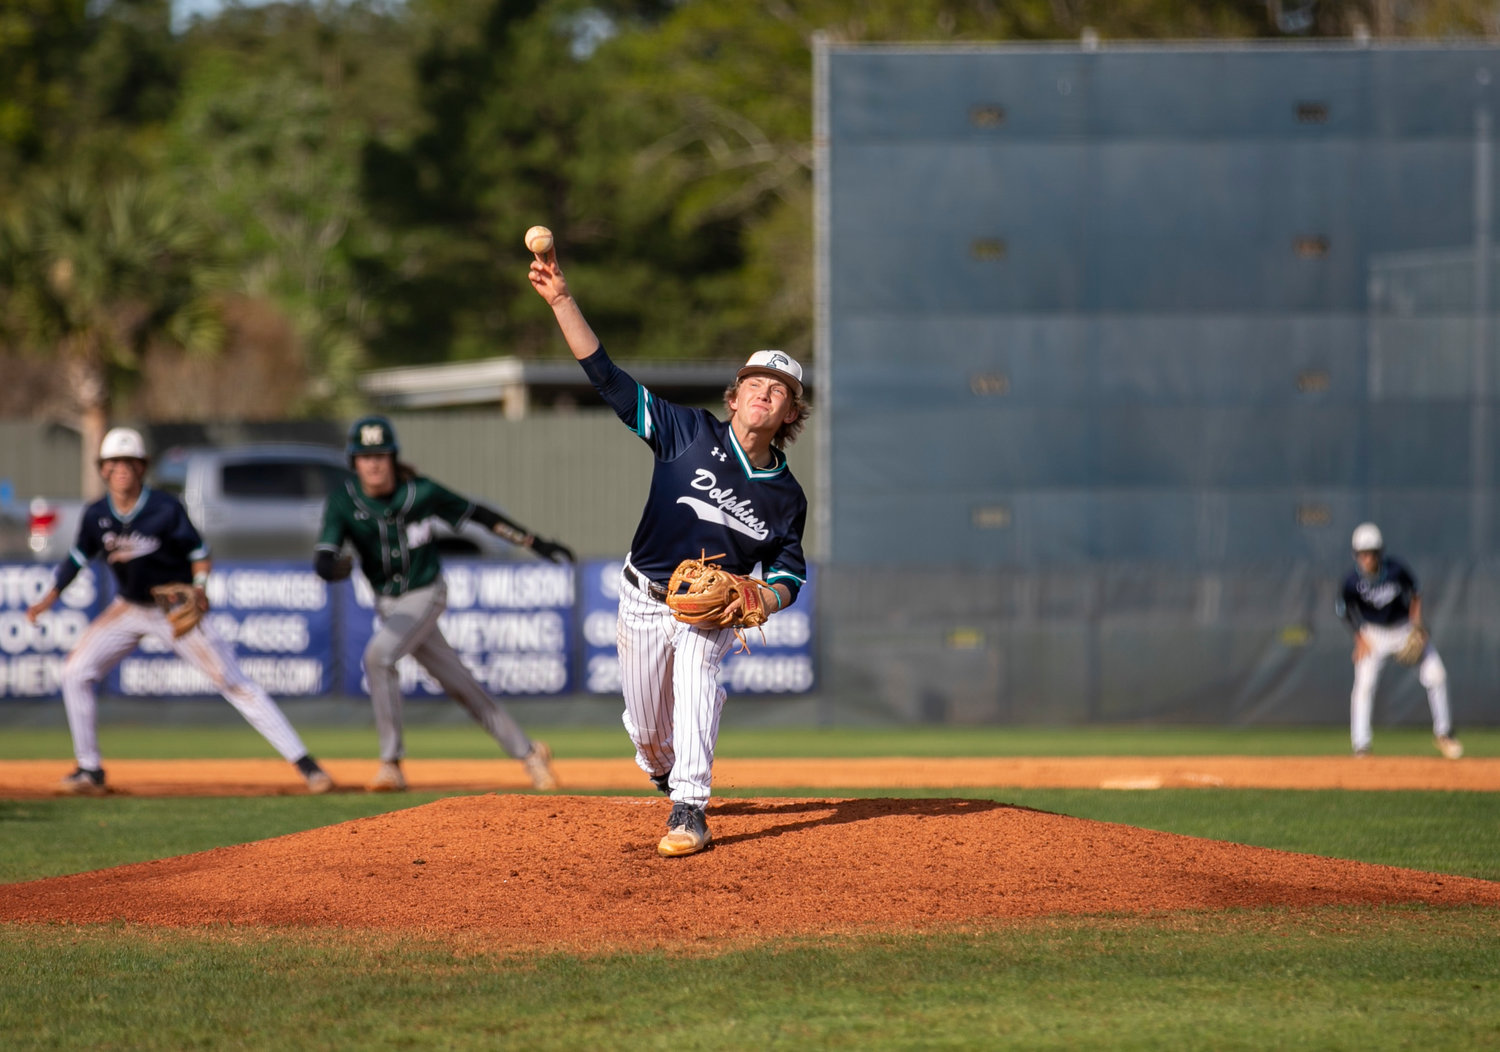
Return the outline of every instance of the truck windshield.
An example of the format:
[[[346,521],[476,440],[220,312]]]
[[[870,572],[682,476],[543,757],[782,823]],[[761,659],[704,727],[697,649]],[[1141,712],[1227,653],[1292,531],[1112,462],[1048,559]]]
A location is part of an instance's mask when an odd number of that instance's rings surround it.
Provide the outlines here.
[[[222,480],[223,492],[226,497],[249,499],[322,499],[341,472],[333,466],[298,460],[257,460],[224,464]]]

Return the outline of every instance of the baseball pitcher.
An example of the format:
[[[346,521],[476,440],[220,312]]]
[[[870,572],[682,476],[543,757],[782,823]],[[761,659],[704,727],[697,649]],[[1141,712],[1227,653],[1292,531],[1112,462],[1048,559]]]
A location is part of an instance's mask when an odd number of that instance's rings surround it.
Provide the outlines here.
[[[552,244],[530,264],[530,282],[552,309],[570,349],[597,390],[626,426],[650,447],[656,459],[646,504],[622,568],[617,636],[625,711],[622,719],[636,750],[636,762],[673,804],[658,850],[664,856],[689,855],[707,848],[711,838],[704,810],[710,799],[712,767],[725,693],[720,683],[721,663],[736,639],[737,624],[756,624],[761,610],[772,613],[794,602],[807,574],[801,539],[808,509],[803,490],[790,471],[783,450],[801,429],[807,415],[800,365],[781,350],[754,352],[724,394],[728,422],[705,410],[683,408],[655,397],[610,360],[567,287]],[[724,571],[736,576],[737,599],[719,617],[689,623],[676,617],[668,601],[680,562],[710,555]]]

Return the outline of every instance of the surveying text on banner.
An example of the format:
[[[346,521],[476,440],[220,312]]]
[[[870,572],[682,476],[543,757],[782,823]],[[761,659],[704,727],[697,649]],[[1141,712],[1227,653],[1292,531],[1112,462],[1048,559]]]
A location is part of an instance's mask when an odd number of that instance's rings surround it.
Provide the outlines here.
[[[443,570],[448,589],[447,610],[439,619],[440,631],[484,688],[496,695],[558,695],[572,691],[573,579],[571,567],[546,563],[498,563],[445,559]],[[339,585],[340,621],[343,628],[343,694],[368,697],[362,664],[363,652],[374,632],[376,621],[372,591],[363,576],[355,573],[350,584]],[[412,656],[406,656],[397,665],[403,694],[419,696],[444,697],[444,691]]]

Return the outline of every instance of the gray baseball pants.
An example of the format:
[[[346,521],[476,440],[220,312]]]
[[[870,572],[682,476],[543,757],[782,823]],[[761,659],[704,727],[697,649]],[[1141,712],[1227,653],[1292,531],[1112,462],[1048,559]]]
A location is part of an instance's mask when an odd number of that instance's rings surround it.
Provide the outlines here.
[[[514,759],[529,755],[534,744],[501,703],[490,695],[478,682],[439,630],[438,619],[446,608],[446,583],[440,578],[432,585],[411,591],[399,597],[375,596],[380,623],[364,652],[364,666],[378,733],[382,761],[397,761],[404,756],[402,697],[396,663],[408,654],[415,658],[455,701],[459,702]]]

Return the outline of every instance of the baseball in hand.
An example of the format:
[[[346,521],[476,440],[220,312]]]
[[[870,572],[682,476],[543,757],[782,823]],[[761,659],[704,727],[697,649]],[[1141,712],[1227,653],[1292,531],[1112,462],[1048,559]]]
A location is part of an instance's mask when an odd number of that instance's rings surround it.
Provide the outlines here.
[[[543,255],[552,249],[554,243],[553,234],[547,227],[538,225],[530,227],[526,232],[524,240],[527,249],[538,255]]]

